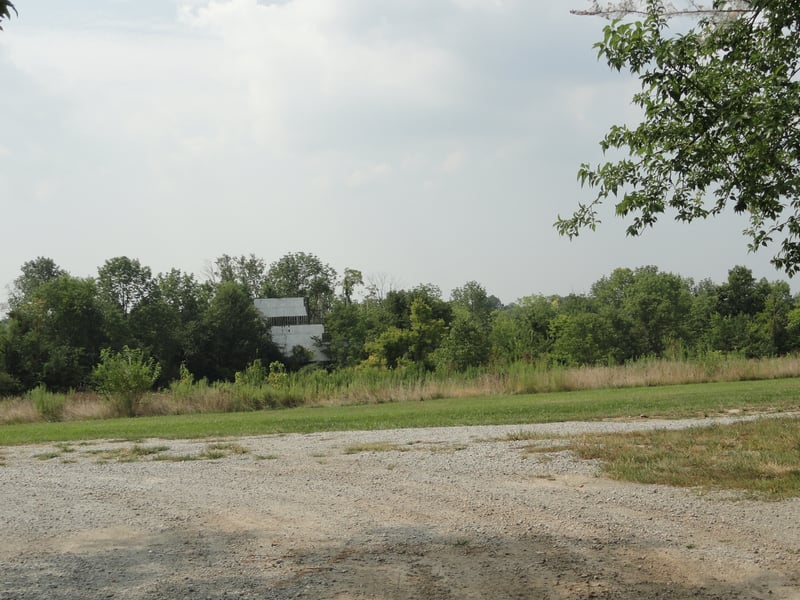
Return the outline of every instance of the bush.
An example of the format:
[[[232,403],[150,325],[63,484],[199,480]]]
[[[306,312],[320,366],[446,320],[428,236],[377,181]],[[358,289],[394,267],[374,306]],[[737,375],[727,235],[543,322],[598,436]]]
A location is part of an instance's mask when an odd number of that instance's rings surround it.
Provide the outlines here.
[[[256,359],[251,364],[246,367],[244,371],[235,372],[235,386],[246,386],[259,387],[266,383],[268,378],[268,371],[262,364],[261,359]]]
[[[267,377],[267,382],[272,386],[276,388],[283,388],[287,386],[288,382],[288,376],[285,365],[278,361],[274,361],[269,366],[269,373]]]
[[[121,352],[115,353],[108,348],[101,350],[100,363],[93,369],[92,378],[95,389],[110,400],[118,403],[122,413],[126,416],[132,417],[136,415],[142,398],[146,392],[150,390],[159,376],[161,368],[152,357],[145,359],[142,349],[134,349],[124,346]]]
[[[194,377],[184,363],[181,363],[179,373],[179,379],[171,382],[169,386],[169,390],[176,399],[183,400],[187,400],[191,398],[195,390],[195,384]]]

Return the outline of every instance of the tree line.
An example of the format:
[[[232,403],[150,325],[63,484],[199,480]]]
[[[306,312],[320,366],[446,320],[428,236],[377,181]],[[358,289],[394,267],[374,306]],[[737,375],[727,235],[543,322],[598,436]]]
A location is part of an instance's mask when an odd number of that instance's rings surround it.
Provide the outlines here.
[[[105,261],[94,277],[74,277],[49,258],[40,257],[25,263],[9,290],[9,313],[0,323],[0,395],[17,395],[42,384],[53,390],[84,389],[91,385],[90,377],[104,352],[134,349],[158,365],[158,385],[166,385],[187,371],[200,380],[229,381],[258,359],[263,365],[281,361],[288,369],[412,369],[447,373],[524,362],[558,365],[620,364],[644,357],[685,358],[715,352],[754,357],[781,355],[800,351],[800,298],[794,297],[787,282],[756,279],[748,268],[736,265],[720,285],[707,279],[699,282],[649,266],[634,269],[620,268],[595,282],[586,294],[526,296],[507,306],[474,280],[454,289],[447,300],[434,284],[421,284],[408,289],[386,289],[385,282],[366,282],[360,271],[346,268],[341,275],[313,254],[290,253],[270,264],[254,255],[233,257],[225,254],[210,265],[203,280],[177,269],[155,275],[137,260],[119,256]],[[255,297],[307,297],[311,320],[325,323],[325,337],[319,341],[330,361],[324,365],[306,365],[307,354],[297,350],[284,357],[270,339],[269,327],[253,304]]]

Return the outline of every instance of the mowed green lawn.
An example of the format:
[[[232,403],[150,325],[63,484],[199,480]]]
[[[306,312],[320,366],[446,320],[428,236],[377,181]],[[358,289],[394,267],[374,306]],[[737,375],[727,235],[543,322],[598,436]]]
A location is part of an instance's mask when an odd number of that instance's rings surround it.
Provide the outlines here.
[[[501,396],[325,407],[307,407],[240,413],[206,414],[47,423],[37,423],[0,426],[0,445],[99,439],[190,438],[222,437],[297,432],[389,429],[393,428],[535,423],[632,417],[657,417],[678,418],[720,414],[732,410],[757,412],[800,410],[800,379],[771,380],[613,389],[511,396]]]

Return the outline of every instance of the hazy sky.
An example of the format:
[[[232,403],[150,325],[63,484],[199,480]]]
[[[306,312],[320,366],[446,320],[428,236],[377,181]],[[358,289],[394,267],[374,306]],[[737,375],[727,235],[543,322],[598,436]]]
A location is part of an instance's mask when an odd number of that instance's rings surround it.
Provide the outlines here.
[[[202,276],[206,264],[222,254],[254,254],[270,262],[296,250],[316,254],[340,272],[347,266],[405,287],[428,282],[440,285],[446,298],[452,288],[474,279],[507,303],[529,294],[585,293],[593,282],[616,268],[653,264],[666,271],[722,282],[733,265],[748,265],[758,277],[785,279],[769,265],[770,252],[747,254],[741,216],[729,215],[710,223],[686,226],[666,220],[641,238],[625,238],[624,225],[609,209],[599,230],[572,242],[558,236],[552,222],[592,196],[575,182],[578,164],[602,159],[597,143],[609,125],[636,118],[628,100],[638,85],[628,75],[611,73],[592,48],[606,22],[568,14],[585,0],[69,0],[15,0],[20,13],[0,31],[0,303],[23,262],[46,255],[75,276],[91,276],[106,259],[123,255],[138,259],[157,273],[175,267]]]

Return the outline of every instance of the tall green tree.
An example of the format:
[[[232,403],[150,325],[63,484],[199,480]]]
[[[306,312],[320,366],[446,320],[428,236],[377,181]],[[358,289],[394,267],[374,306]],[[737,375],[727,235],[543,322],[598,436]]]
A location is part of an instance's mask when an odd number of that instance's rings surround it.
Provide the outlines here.
[[[550,323],[558,313],[560,302],[559,298],[536,295],[521,298],[517,303],[497,311],[492,322],[490,336],[493,357],[496,361],[507,363],[536,360],[544,357],[549,353],[551,340],[549,335]]]
[[[708,337],[713,315],[717,314],[718,300],[718,286],[709,279],[704,279],[692,286],[692,303],[689,314],[685,339],[687,350],[702,352],[714,349]]]
[[[433,318],[443,320],[447,326],[452,319],[452,308],[450,304],[442,300],[440,288],[433,284],[419,284],[410,290],[401,289],[388,291],[381,303],[389,324],[402,329],[409,329],[411,325],[412,304],[417,300],[423,302],[431,311]]]
[[[412,338],[411,333],[409,329],[402,329],[393,325],[381,331],[374,339],[368,340],[365,344],[365,349],[368,355],[367,363],[373,364],[392,369],[398,367],[404,359],[408,361]]]
[[[150,268],[142,265],[138,259],[130,259],[124,255],[106,260],[102,266],[98,268],[97,284],[99,298],[105,313],[105,319],[111,349],[119,350],[126,345],[133,347],[141,345],[137,340],[137,329],[143,329],[149,326],[149,322],[139,317],[144,306],[154,302],[155,283]]]
[[[478,367],[488,363],[491,356],[491,345],[489,324],[482,321],[479,317],[460,306],[454,308],[454,316],[447,333],[443,336],[433,357],[437,369],[447,371],[463,371],[471,367]]]
[[[409,310],[408,325],[404,327],[391,324],[365,343],[365,350],[378,364],[391,368],[399,366],[402,362],[408,364],[416,364],[421,368],[432,370],[435,366],[436,360],[433,354],[439,347],[447,331],[447,324],[443,318],[438,317],[434,309],[421,298],[421,296],[413,299]]]
[[[785,334],[786,348],[787,352],[796,352],[800,351],[800,306],[799,299],[795,298],[794,304],[788,312],[786,318],[787,321]]]
[[[137,341],[139,346],[147,348],[162,366],[162,380],[172,380],[179,376],[180,364],[191,364],[201,351],[204,343],[204,331],[203,318],[213,295],[213,286],[208,283],[199,283],[193,275],[185,273],[177,269],[173,269],[166,273],[159,274],[155,279],[154,301],[146,304],[135,313],[136,321],[144,323],[146,336],[142,331],[137,331]]]
[[[234,257],[224,254],[216,259],[212,268],[211,277],[213,283],[219,283],[232,281],[242,284],[246,288],[253,299],[258,298],[264,288],[266,281],[266,263],[252,253],[247,256],[243,255]]]
[[[8,318],[0,319],[0,398],[4,397],[17,395],[23,391],[22,384],[18,379],[8,372],[6,356],[9,346],[10,322]]]
[[[800,269],[800,128],[796,125],[800,107],[800,14],[795,3],[770,0],[735,1],[715,0],[708,10],[698,12],[693,2],[685,2],[689,11],[695,10],[700,18],[687,30],[669,28],[669,16],[681,12],[658,0],[619,3],[609,9],[639,17],[613,20],[604,30],[603,38],[595,47],[613,71],[627,70],[641,82],[641,91],[633,95],[633,103],[642,110],[642,120],[637,126],[613,125],[600,144],[603,152],[610,152],[611,159],[598,165],[582,164],[578,174],[581,184],[595,190],[594,200],[580,206],[570,217],[557,219],[556,225],[561,234],[572,237],[599,224],[599,205],[614,197],[616,215],[629,219],[628,234],[636,236],[666,213],[687,223],[719,214],[727,208],[748,215],[751,222],[746,232],[750,249],[779,244],[771,262],[791,276]]]
[[[211,298],[212,285],[198,283],[193,275],[175,269],[155,277],[151,291],[127,316],[127,345],[141,349],[149,356],[154,357],[160,365],[160,383],[165,383],[179,376],[181,364],[188,363],[200,352],[203,336],[202,318]]]
[[[615,269],[609,277],[602,278],[592,286],[592,295],[597,304],[598,313],[609,319],[616,336],[615,349],[612,353],[620,360],[648,355],[660,355],[671,341],[685,339],[686,328],[692,305],[691,282],[675,274],[660,272],[654,265],[635,269]]]
[[[125,256],[121,256],[106,260],[98,270],[97,278],[99,291],[104,300],[117,308],[122,314],[126,316],[151,293],[154,285],[151,269],[146,266],[142,266],[138,259],[131,259]]]
[[[304,297],[308,299],[309,315],[312,320],[322,320],[332,305],[335,298],[335,290],[337,278],[336,271],[329,265],[324,263],[315,255],[301,252],[287,254],[277,261],[270,265],[262,292],[268,297]]]
[[[727,281],[719,286],[717,292],[718,303],[717,312],[723,316],[731,316],[743,314],[752,316],[763,310],[766,298],[770,291],[770,285],[766,280],[756,281],[750,269],[743,266],[736,266],[729,270]]]
[[[267,325],[255,306],[246,287],[240,283],[229,281],[218,285],[207,309],[203,315],[202,324],[204,338],[200,352],[190,361],[189,368],[197,377],[207,377],[212,380],[233,380],[236,372],[244,370],[248,364],[259,358],[265,363],[271,362],[280,356],[272,346]]]
[[[343,298],[335,301],[327,315],[325,321],[324,347],[326,354],[335,367],[345,367],[357,365],[368,357],[368,352],[365,345],[368,341],[377,337],[386,329],[384,314],[380,305],[376,302],[369,301],[359,302],[348,302]]]
[[[53,261],[53,259],[45,257],[38,257],[35,259],[24,263],[21,268],[21,273],[14,281],[11,287],[9,297],[9,306],[13,308],[23,302],[39,287],[44,284],[60,277],[67,273]]]
[[[789,321],[788,316],[793,304],[789,285],[785,282],[775,282],[769,285],[769,290],[765,297],[762,310],[754,317],[751,333],[750,353],[754,356],[773,356],[783,354],[791,350],[788,329]]]
[[[561,313],[550,322],[550,336],[552,340],[550,355],[553,361],[560,364],[573,365],[591,365],[613,359],[614,341],[614,334],[610,321],[606,316],[592,312],[580,312],[576,313]]]
[[[451,305],[462,307],[465,310],[479,323],[485,327],[489,327],[491,320],[492,312],[503,305],[498,298],[494,296],[490,296],[482,285],[475,281],[469,281],[462,286],[454,288],[451,293]]]
[[[363,276],[361,271],[356,269],[345,268],[341,284],[342,288],[342,295],[346,303],[351,303],[353,294],[357,286],[363,286],[364,284]]]
[[[417,298],[412,302],[410,320],[410,342],[408,355],[409,359],[423,366],[427,369],[433,369],[435,365],[433,354],[440,345],[447,330],[447,325],[444,319],[436,316],[433,309],[421,298]]]
[[[27,298],[10,312],[5,357],[7,371],[28,389],[43,383],[53,389],[82,388],[98,358],[100,350],[106,343],[104,313],[97,299],[97,289],[93,279],[80,279],[65,274],[37,287]]]

